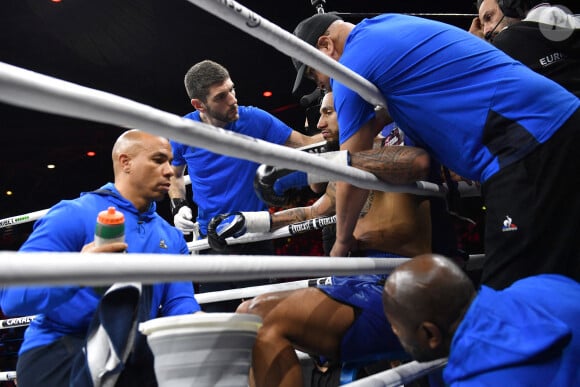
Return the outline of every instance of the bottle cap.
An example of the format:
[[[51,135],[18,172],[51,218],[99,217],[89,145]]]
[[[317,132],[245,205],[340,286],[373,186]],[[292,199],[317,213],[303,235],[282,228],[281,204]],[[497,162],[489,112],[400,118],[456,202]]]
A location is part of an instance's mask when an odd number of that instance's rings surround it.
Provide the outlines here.
[[[98,222],[104,224],[115,225],[124,224],[124,216],[122,212],[116,211],[115,207],[110,206],[107,210],[99,212],[97,219]]]

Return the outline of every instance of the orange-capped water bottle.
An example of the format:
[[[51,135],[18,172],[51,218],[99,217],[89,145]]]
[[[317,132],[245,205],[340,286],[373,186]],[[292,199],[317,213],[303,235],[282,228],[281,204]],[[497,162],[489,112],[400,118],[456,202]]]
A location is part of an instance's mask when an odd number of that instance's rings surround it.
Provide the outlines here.
[[[107,210],[101,211],[98,215],[95,230],[95,236],[94,240],[96,246],[100,246],[116,242],[125,242],[125,219],[123,214],[111,206]]]

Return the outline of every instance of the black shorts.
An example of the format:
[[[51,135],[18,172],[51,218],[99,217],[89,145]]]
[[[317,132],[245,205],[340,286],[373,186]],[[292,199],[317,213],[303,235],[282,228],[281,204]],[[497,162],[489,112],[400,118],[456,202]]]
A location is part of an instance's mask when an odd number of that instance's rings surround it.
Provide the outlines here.
[[[48,345],[32,349],[20,355],[17,364],[17,379],[19,387],[52,386],[69,386],[73,361],[81,354],[85,339],[80,337],[65,336]]]
[[[485,249],[486,258],[481,279],[481,283],[496,289],[502,289],[509,286],[518,279],[541,273],[557,273],[566,275],[580,282],[580,193],[578,189],[580,185],[580,110],[577,110],[547,142],[539,146],[523,159],[502,169],[483,184],[483,194],[486,206]]]

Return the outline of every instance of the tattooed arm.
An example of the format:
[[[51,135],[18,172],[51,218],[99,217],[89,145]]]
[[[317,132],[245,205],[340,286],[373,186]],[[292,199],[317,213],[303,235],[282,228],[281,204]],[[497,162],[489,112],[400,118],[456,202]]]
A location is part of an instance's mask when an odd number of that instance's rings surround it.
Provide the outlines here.
[[[288,209],[271,214],[271,231],[287,225],[310,219],[332,215],[335,213],[335,183],[329,183],[326,190],[325,194],[320,197],[315,203],[308,207],[301,207]]]
[[[351,156],[351,164],[352,166],[375,174],[379,179],[391,184],[409,184],[419,180],[424,179],[428,176],[430,160],[429,155],[423,149],[409,146],[386,146],[381,148],[352,153]]]

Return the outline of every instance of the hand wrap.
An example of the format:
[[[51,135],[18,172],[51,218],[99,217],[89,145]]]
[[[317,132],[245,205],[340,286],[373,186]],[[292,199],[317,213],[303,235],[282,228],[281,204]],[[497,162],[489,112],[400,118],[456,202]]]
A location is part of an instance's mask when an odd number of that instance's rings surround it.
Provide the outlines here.
[[[248,232],[266,232],[270,231],[271,223],[271,219],[270,214],[266,211],[259,211],[257,212],[240,212],[221,214],[212,218],[208,225],[207,232],[208,242],[211,248],[217,251],[225,251],[227,247],[226,238],[231,237],[237,238]]]
[[[188,206],[188,202],[184,199],[171,199],[171,210],[174,217],[174,226],[180,230],[184,235],[188,235],[192,233],[198,236],[199,234],[199,228],[198,224],[193,222],[193,216],[191,208]]]

